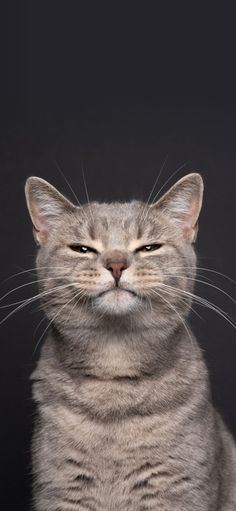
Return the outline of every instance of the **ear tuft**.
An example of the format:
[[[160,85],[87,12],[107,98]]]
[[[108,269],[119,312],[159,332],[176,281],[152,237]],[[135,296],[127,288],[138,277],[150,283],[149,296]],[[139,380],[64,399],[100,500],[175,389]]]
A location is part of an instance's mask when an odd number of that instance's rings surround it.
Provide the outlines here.
[[[50,228],[59,220],[63,212],[75,209],[75,206],[51,185],[46,181],[41,178],[32,176],[27,179],[25,186],[25,192],[27,205],[33,225],[34,236],[37,244],[41,245],[47,241]]]
[[[197,224],[202,204],[204,186],[202,178],[199,173],[191,173],[181,179],[156,203],[152,207],[164,212],[175,225],[181,228],[184,238],[191,242],[195,242],[198,228]]]

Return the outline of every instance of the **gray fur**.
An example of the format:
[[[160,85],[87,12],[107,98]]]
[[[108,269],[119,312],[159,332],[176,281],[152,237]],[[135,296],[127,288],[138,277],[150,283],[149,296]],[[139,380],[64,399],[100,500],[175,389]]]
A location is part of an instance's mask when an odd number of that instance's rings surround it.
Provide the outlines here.
[[[146,205],[140,202],[102,204],[94,203],[81,207],[75,207],[46,182],[38,178],[29,178],[26,185],[26,197],[33,224],[36,241],[40,246],[37,257],[40,292],[45,312],[51,323],[37,367],[32,376],[34,397],[38,409],[33,442],[34,510],[41,511],[231,511],[236,510],[236,451],[233,439],[212,405],[207,370],[199,347],[186,321],[191,305],[191,295],[195,274],[196,258],[192,243],[195,239],[202,198],[202,180],[197,173],[182,178],[156,205]],[[108,260],[127,261],[128,268],[123,271],[119,284],[123,291],[116,289],[111,271],[105,267]],[[80,254],[68,247],[75,243],[95,248],[99,253]],[[136,248],[158,242],[163,246],[152,253],[136,252]],[[169,291],[163,284],[173,286],[176,292]]]

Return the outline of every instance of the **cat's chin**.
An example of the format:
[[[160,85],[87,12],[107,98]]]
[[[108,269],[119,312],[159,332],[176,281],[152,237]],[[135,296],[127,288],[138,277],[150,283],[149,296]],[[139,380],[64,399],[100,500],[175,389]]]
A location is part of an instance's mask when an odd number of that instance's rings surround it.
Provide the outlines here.
[[[137,308],[139,304],[139,300],[137,295],[131,291],[119,289],[119,290],[115,289],[102,293],[96,297],[94,304],[98,311],[112,315],[118,315],[127,314],[133,311]]]

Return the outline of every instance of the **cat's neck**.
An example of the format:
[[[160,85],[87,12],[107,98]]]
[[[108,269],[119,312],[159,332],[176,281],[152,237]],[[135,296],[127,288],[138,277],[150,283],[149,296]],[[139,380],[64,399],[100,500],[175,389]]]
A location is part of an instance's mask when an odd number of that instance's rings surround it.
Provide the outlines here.
[[[89,376],[103,379],[122,378],[138,378],[144,375],[149,375],[157,374],[166,370],[174,363],[179,344],[186,338],[186,333],[181,325],[168,330],[163,336],[163,331],[153,327],[148,328],[138,329],[117,328],[115,324],[109,328],[98,328],[94,329],[90,328],[80,330],[70,338],[67,337],[53,327],[49,342],[53,345],[53,349],[61,367],[72,374],[88,377]],[[184,342],[189,344],[188,339]]]
[[[181,326],[172,336],[171,341],[159,344],[157,334],[155,346],[144,337],[137,339],[113,339],[113,342],[105,342],[100,338],[100,347],[95,343],[91,344],[87,341],[87,349],[81,349],[80,338],[77,347],[68,347],[67,343],[56,330],[52,331],[46,340],[37,368],[31,377],[35,381],[34,390],[34,396],[37,401],[46,401],[50,404],[57,399],[62,399],[70,405],[93,418],[98,417],[105,421],[119,417],[130,416],[131,411],[136,414],[151,414],[155,411],[163,413],[168,401],[168,408],[177,403],[184,403],[194,388],[197,395],[208,392],[207,375],[201,352],[193,337],[191,344],[185,331]]]

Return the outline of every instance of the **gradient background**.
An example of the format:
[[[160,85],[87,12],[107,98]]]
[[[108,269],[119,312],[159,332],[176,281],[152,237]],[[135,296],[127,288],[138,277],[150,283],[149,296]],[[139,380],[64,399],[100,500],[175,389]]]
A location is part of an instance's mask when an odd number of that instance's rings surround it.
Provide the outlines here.
[[[234,58],[235,44],[234,38],[233,13],[220,11],[208,12],[192,5],[180,12],[180,7],[166,3],[162,12],[150,4],[85,2],[9,2],[1,19],[3,23],[1,50],[0,188],[1,228],[0,270],[1,296],[16,287],[35,279],[29,273],[4,281],[11,275],[34,266],[35,249],[23,193],[25,179],[32,174],[47,179],[73,200],[71,192],[57,168],[56,161],[82,202],[86,199],[81,169],[84,168],[90,198],[100,200],[147,198],[164,160],[168,158],[159,183],[159,187],[184,163],[184,168],[170,179],[168,186],[188,172],[199,171],[203,176],[206,188],[197,247],[200,265],[226,274],[235,280],[236,244],[235,240],[236,130]],[[27,510],[30,502],[30,441],[34,411],[32,403],[29,377],[39,353],[35,347],[45,326],[45,321],[35,330],[42,317],[37,304],[16,313],[0,326],[1,396],[1,437],[2,485],[1,498],[6,510]],[[209,367],[214,401],[231,430],[236,434],[235,390],[236,386],[236,345],[234,329],[213,312],[197,308],[203,319],[191,318]],[[204,285],[197,287],[197,292],[215,303],[235,319],[236,305],[222,293]],[[34,295],[37,291],[36,285],[28,285],[6,298],[0,305],[5,305]],[[235,285],[227,279],[211,273],[212,283],[235,297]],[[13,308],[0,309],[1,321]]]

